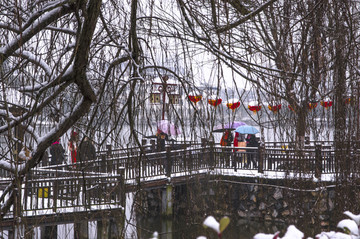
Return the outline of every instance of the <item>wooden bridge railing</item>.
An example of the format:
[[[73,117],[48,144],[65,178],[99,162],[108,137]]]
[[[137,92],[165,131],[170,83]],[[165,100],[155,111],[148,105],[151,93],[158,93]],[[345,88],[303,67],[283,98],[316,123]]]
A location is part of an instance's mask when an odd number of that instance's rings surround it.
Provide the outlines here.
[[[155,180],[160,178],[173,177],[217,170],[231,170],[241,176],[241,170],[250,170],[261,173],[268,172],[277,172],[305,174],[319,177],[323,174],[336,173],[335,160],[336,153],[333,149],[323,148],[319,145],[314,148],[299,151],[292,148],[269,147],[249,148],[218,147],[210,144],[206,145],[187,146],[177,148],[168,146],[166,151],[158,152],[154,151],[152,147],[144,146],[142,150],[136,148],[125,150],[111,150],[99,152],[96,160],[89,162],[79,162],[73,165],[60,165],[50,166],[34,169],[26,178],[22,188],[22,192],[23,210],[27,215],[54,212],[63,212],[78,209],[85,210],[106,205],[112,205],[121,206],[124,199],[123,193],[125,193],[124,185],[134,183],[138,180]],[[359,164],[360,152],[357,150],[348,155],[352,163],[349,167],[352,171],[360,172]]]
[[[6,218],[48,215],[55,215],[58,213],[74,213],[83,211],[102,210],[111,207],[112,209],[117,208],[122,209],[125,204],[125,183],[123,169],[119,169],[120,174],[112,174],[84,172],[79,171],[72,167],[67,170],[38,169],[34,170],[26,176],[15,201],[20,203],[15,205],[6,216]]]
[[[266,171],[283,172],[289,173],[292,172],[307,174],[313,174],[318,177],[323,174],[336,172],[335,163],[335,150],[323,149],[319,146],[312,149],[301,150],[301,151],[289,148],[239,148],[227,147],[207,146],[203,147],[200,146],[196,147],[190,147],[185,149],[173,150],[169,147],[167,151],[159,152],[152,152],[144,154],[139,151],[130,153],[126,156],[117,154],[113,155],[109,154],[106,162],[114,166],[114,168],[121,167],[125,167],[125,178],[130,179],[160,176],[168,176],[183,173],[190,173],[197,170],[210,169],[226,169],[238,171],[239,170],[255,170],[261,173]]]

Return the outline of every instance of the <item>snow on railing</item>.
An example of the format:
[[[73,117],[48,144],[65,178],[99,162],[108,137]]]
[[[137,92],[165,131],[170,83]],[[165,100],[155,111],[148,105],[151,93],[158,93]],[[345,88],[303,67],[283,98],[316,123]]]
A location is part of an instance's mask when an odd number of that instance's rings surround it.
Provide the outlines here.
[[[258,147],[222,147],[211,144],[203,145],[182,145],[175,147],[168,145],[165,151],[159,152],[153,148],[133,149],[129,151],[116,149],[105,152],[98,152],[97,159],[89,162],[79,162],[75,164],[38,167],[26,176],[21,188],[23,205],[23,211],[31,214],[64,212],[78,209],[83,211],[87,208],[109,206],[121,207],[126,184],[133,184],[139,181],[147,181],[171,178],[187,175],[192,175],[215,172],[232,172],[232,175],[244,176],[249,171],[258,175],[266,175],[270,172],[277,172],[286,175],[293,173],[300,175],[307,175],[307,178],[319,178],[324,174],[336,174],[335,151],[318,146],[314,148],[299,150],[287,147],[270,148]],[[352,161],[356,163],[359,156],[356,152]],[[350,167],[351,170],[358,170],[358,167]]]

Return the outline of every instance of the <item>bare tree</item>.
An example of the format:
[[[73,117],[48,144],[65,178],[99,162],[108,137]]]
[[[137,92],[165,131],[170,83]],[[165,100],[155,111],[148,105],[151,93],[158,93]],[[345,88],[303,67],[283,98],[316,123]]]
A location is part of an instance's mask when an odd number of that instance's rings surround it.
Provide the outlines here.
[[[235,89],[225,91],[226,98],[239,97],[244,103],[249,96],[237,88],[245,81],[253,85],[253,95],[259,103],[274,102],[290,105],[294,111],[279,114],[272,122],[276,127],[280,124],[289,131],[286,136],[302,142],[317,115],[309,109],[309,103],[318,103],[326,97],[334,97],[335,111],[321,115],[322,119],[334,115],[337,139],[350,138],[353,132],[345,126],[349,123],[359,128],[359,123],[354,115],[350,118],[343,98],[348,94],[358,93],[358,50],[356,25],[358,21],[356,3],[344,0],[342,4],[325,1],[278,1],[274,0],[258,1],[221,0],[169,1],[103,1],[99,0],[25,1],[4,0],[0,4],[0,54],[1,98],[0,107],[1,120],[0,131],[2,136],[0,168],[13,175],[13,180],[0,197],[1,202],[8,198],[1,208],[1,216],[5,215],[11,206],[25,175],[41,161],[51,143],[60,137],[67,137],[69,131],[75,130],[95,140],[99,149],[109,143],[117,147],[124,147],[140,144],[140,138],[146,134],[154,132],[154,123],[161,118],[157,111],[143,107],[149,100],[149,88],[154,77],[162,79],[165,75],[178,80],[185,96],[192,92],[202,91],[198,85],[211,80],[215,85],[210,93],[219,95],[225,82],[224,70],[230,68]],[[204,107],[195,107],[192,103],[182,108],[169,103],[168,117],[191,130],[185,133],[193,139],[210,136],[210,131],[219,118],[235,119],[234,114]],[[22,163],[19,152],[24,148],[32,149],[31,159]],[[205,75],[199,69],[210,64],[212,72]],[[260,124],[264,120],[258,114],[254,119]]]
[[[317,1],[298,2],[294,1],[266,1],[258,3],[252,2],[239,3],[238,1],[194,1],[191,5],[180,0],[178,2],[190,34],[196,39],[198,44],[205,48],[220,60],[221,64],[226,64],[239,76],[254,84],[259,103],[275,102],[283,104],[283,112],[290,106],[293,114],[283,114],[280,118],[283,123],[292,122],[289,130],[295,129],[295,133],[290,133],[287,137],[292,137],[302,145],[305,135],[310,133],[308,129],[313,127],[315,118],[329,117],[325,115],[318,115],[312,111],[312,107],[328,97],[338,104],[335,111],[342,117],[335,121],[337,132],[344,132],[345,118],[349,116],[345,111],[346,107],[343,99],[347,93],[345,89],[354,83],[352,66],[346,63],[350,56],[355,53],[353,40],[358,34],[351,30],[357,20],[352,16],[356,9],[350,0],[343,5],[346,10],[340,12],[344,22],[341,26],[341,34],[335,30],[339,24],[335,19],[340,18],[333,15],[335,11],[332,3]],[[336,56],[332,53],[337,45]],[[201,8],[198,4],[204,4],[205,8]],[[336,80],[341,78],[343,82]],[[341,118],[343,123],[339,124]],[[345,76],[347,71],[349,76]],[[338,76],[341,72],[342,76]]]
[[[89,55],[91,43],[100,11],[101,1],[77,2],[65,1],[53,3],[47,2],[40,4],[33,2],[24,3],[20,6],[11,1],[3,1],[1,5],[2,13],[2,33],[0,58],[2,86],[2,91],[4,99],[1,103],[3,123],[0,129],[1,133],[8,132],[9,145],[8,152],[2,160],[1,168],[9,171],[15,174],[14,180],[6,189],[1,197],[1,202],[7,194],[9,198],[1,208],[1,216],[5,215],[14,201],[19,183],[29,170],[38,164],[45,151],[50,145],[54,141],[71,128],[78,119],[88,112],[92,103],[96,101],[96,96],[89,82],[86,70],[89,64]],[[45,135],[38,135],[32,123],[36,121],[40,115],[40,121],[49,107],[61,97],[69,87],[75,88],[78,92],[75,96],[79,101],[66,116],[61,118],[54,128]],[[33,143],[31,157],[25,164],[20,164],[19,154],[11,151],[14,145],[23,139],[16,138],[13,129],[17,127],[24,131],[23,135],[28,134],[32,138],[26,143],[22,141],[22,145]],[[22,95],[22,100],[27,101],[25,105],[23,101],[10,103],[5,99],[12,96],[6,94],[11,86]],[[47,61],[43,57],[50,52],[54,45],[62,43],[63,49],[56,47],[55,54],[49,54]],[[62,40],[70,35],[74,40],[74,46]],[[54,41],[48,41],[47,36],[53,35]],[[63,32],[55,26],[65,26]],[[69,30],[73,26],[77,31]],[[74,18],[67,18],[73,14]],[[42,73],[37,73],[36,69]]]

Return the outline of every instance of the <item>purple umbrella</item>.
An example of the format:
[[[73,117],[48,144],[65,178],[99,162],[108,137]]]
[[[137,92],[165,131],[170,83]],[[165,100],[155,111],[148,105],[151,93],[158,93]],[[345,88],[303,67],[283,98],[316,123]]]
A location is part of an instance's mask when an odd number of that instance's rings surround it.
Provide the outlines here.
[[[181,130],[174,124],[170,122],[167,120],[162,120],[157,123],[157,129],[162,132],[169,135],[177,135],[181,134]]]
[[[213,132],[223,132],[228,129],[230,130],[234,130],[240,126],[246,125],[246,123],[239,121],[233,121],[235,122],[224,124],[222,124],[215,126]]]

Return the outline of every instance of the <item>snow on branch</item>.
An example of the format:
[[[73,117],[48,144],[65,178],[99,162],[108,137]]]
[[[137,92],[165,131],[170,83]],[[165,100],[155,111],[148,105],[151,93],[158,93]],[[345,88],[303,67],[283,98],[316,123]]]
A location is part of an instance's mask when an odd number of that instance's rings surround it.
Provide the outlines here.
[[[71,35],[76,36],[76,31],[68,28],[62,28],[50,26],[49,26],[45,29],[53,30],[51,31],[61,32]]]
[[[34,145],[33,149],[32,158],[26,162],[26,166],[22,170],[18,172],[18,176],[25,175],[29,170],[29,169],[34,167],[39,159],[41,158],[43,153],[51,144],[53,142],[70,129],[76,121],[84,115],[89,109],[92,103],[92,101],[85,96],[75,107],[73,112],[67,115],[63,118],[60,121],[52,130],[48,132],[45,136],[39,137],[37,139],[38,144]]]
[[[7,161],[3,159],[1,160],[0,161],[0,168],[13,173],[14,172],[22,170],[25,166],[25,164],[19,164],[17,165],[12,162]]]
[[[0,28],[3,29],[9,30],[14,32],[16,33],[20,33],[20,30],[15,26],[13,26],[9,24],[4,23],[0,23]]]
[[[222,33],[240,25],[241,24],[252,18],[258,14],[262,11],[267,7],[273,3],[277,1],[278,0],[271,0],[267,2],[266,2],[255,10],[251,12],[245,16],[241,18],[235,22],[232,23],[225,26],[222,26],[217,29],[218,34],[219,33]]]
[[[45,90],[45,88],[59,84],[56,82],[67,82],[62,87],[58,87],[52,94],[44,99],[41,103],[36,105],[36,108],[32,109],[32,111],[30,112],[26,111],[23,115],[18,117],[14,117],[11,113],[4,110],[0,110],[0,116],[2,115],[5,117],[7,117],[12,120],[8,124],[0,126],[0,133],[2,133],[26,120],[31,117],[38,112],[39,112],[45,107],[62,92],[63,92],[63,87],[66,87],[66,84],[70,84],[70,81],[67,80],[73,78],[73,68],[71,65],[60,79],[55,79],[49,84],[38,90]],[[22,106],[16,105],[18,109]],[[27,88],[23,88],[24,91]],[[9,104],[9,101],[5,103]]]
[[[70,81],[73,77],[73,65],[71,64],[65,71],[64,73],[60,73],[59,76],[51,78],[48,83],[44,84],[40,83],[30,86],[25,86],[21,88],[22,93],[23,92],[44,91],[52,87],[55,87],[59,85],[63,85],[64,88],[64,86],[63,84]],[[60,88],[55,88],[56,93],[59,89]],[[58,94],[53,94],[52,99],[54,98],[53,96]]]
[[[44,14],[36,20],[29,26],[23,30],[20,34],[7,44],[4,47],[0,48],[0,56],[2,55],[3,56],[2,61],[6,59],[11,55],[35,35],[45,28],[48,25],[52,22],[69,13],[73,11],[73,10],[70,6],[66,5],[62,5],[62,6],[54,9]]]
[[[24,58],[37,65],[43,69],[46,75],[46,76],[50,77],[52,72],[50,66],[44,61],[39,57],[38,57],[29,51],[22,51],[18,50],[15,52],[15,56],[18,56]]]
[[[0,109],[0,117],[6,117],[12,120],[14,120],[17,118],[15,117],[14,117],[12,113],[5,110]],[[4,103],[0,102],[0,105]]]
[[[61,1],[53,1],[46,4],[40,9],[38,9],[30,15],[30,16],[27,20],[22,26],[22,29],[26,29],[27,28],[43,14],[61,6],[69,3],[69,0],[65,0]],[[30,6],[30,9],[32,9],[36,8],[36,6]]]

